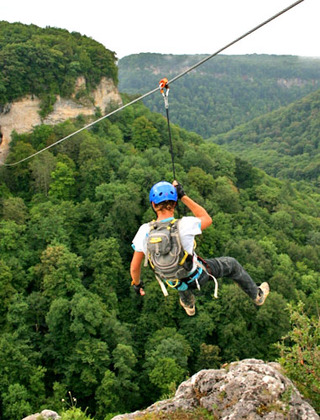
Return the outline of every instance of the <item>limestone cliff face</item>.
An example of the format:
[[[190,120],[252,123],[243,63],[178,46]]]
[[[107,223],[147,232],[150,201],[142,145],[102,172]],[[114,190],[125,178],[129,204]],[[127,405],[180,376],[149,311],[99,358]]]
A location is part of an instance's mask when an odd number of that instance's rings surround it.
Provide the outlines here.
[[[27,96],[18,101],[8,104],[0,115],[0,129],[2,140],[0,147],[0,161],[6,155],[11,138],[12,131],[15,130],[18,134],[29,132],[36,126],[40,124],[56,124],[64,121],[70,118],[74,118],[81,114],[86,116],[94,114],[98,106],[103,114],[110,103],[114,103],[120,106],[122,103],[120,95],[112,80],[103,77],[98,87],[92,93],[92,103],[81,104],[75,100],[76,93],[85,87],[85,78],[79,77],[76,83],[74,96],[70,99],[65,99],[58,96],[54,106],[54,110],[42,121],[39,114],[40,108],[40,100],[36,97]]]
[[[280,365],[273,363],[265,363],[261,360],[248,359],[232,363],[225,368],[217,370],[202,370],[180,385],[174,398],[158,402],[142,411],[116,416],[111,420],[127,420],[143,418],[162,419],[166,418],[166,413],[171,413],[177,410],[189,412],[201,406],[210,412],[214,419],[233,420],[243,419],[254,420],[285,420],[289,419],[302,420],[319,420],[319,417],[313,408],[302,397],[291,381],[280,372]]]

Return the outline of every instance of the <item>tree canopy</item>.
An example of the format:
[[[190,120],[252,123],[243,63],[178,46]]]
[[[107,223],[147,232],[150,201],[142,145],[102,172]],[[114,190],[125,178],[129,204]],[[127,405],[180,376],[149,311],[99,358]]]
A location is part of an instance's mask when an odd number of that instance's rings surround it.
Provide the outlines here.
[[[194,318],[186,317],[173,290],[165,300],[150,268],[142,272],[147,294],[139,300],[130,287],[129,266],[132,254],[131,242],[140,224],[153,218],[148,201],[149,188],[159,180],[173,180],[165,117],[148,110],[143,104],[138,103],[121,112],[26,162],[11,168],[1,168],[0,233],[0,268],[2,307],[0,312],[1,334],[0,388],[3,420],[26,415],[49,405],[58,411],[69,390],[76,399],[78,406],[99,420],[111,413],[132,411],[170,394],[181,381],[201,368],[217,367],[222,363],[250,356],[274,361],[280,355],[274,344],[291,329],[287,303],[303,300],[306,313],[315,315],[319,298],[320,245],[319,236],[320,195],[303,193],[289,183],[275,179],[196,134],[172,125],[177,176],[189,195],[205,207],[213,217],[213,225],[199,238],[197,252],[204,257],[227,255],[236,257],[258,283],[269,281],[272,291],[265,305],[259,309],[228,279],[220,280],[219,300],[213,299],[214,284],[210,283],[198,293],[197,314]],[[52,142],[80,127],[82,121],[76,120],[51,127],[36,127],[33,133],[13,136],[8,163],[42,147],[43,142]],[[142,135],[145,129],[151,134],[150,141]],[[179,205],[179,215],[189,214]]]
[[[316,376],[296,366],[302,348],[304,367],[311,361],[307,333],[296,337],[296,329],[291,331],[293,320],[312,334],[312,349],[318,350],[317,323],[320,283],[320,195],[308,182],[302,187],[288,180],[277,179],[211,141],[176,125],[171,125],[176,174],[188,195],[205,207],[213,219],[213,223],[198,240],[197,253],[205,258],[226,255],[237,258],[257,283],[269,281],[271,292],[264,306],[258,309],[230,279],[219,279],[219,299],[213,299],[214,283],[208,283],[197,295],[197,315],[189,319],[180,306],[176,291],[169,289],[169,296],[164,298],[151,270],[147,267],[143,272],[146,295],[138,298],[130,286],[129,266],[133,252],[131,242],[140,225],[154,218],[148,197],[151,186],[161,180],[173,181],[167,122],[164,116],[153,112],[141,103],[136,103],[16,167],[0,167],[0,292],[2,305],[0,311],[0,417],[4,420],[18,419],[48,407],[59,412],[68,404],[72,406],[61,418],[92,418],[106,420],[117,414],[136,410],[172,394],[179,383],[200,369],[211,368],[242,358],[260,358],[271,361],[280,358],[304,390],[310,385],[307,396],[318,404]],[[73,82],[79,73],[85,76],[90,85],[98,82],[102,74],[116,79],[115,56],[90,39],[61,30],[0,22],[0,61],[7,70],[0,75],[1,104],[25,94],[69,94]],[[84,117],[52,126],[42,125],[34,128],[33,133],[13,134],[7,163],[15,162],[81,128],[86,121]],[[294,114],[285,112],[284,125],[272,113],[273,123],[288,136],[303,132],[318,124],[317,98],[315,94],[291,108],[304,117],[300,124],[294,124]],[[238,61],[238,81],[251,68],[262,71],[253,57],[246,68],[246,58]],[[223,81],[229,68],[227,58],[222,57],[215,78]],[[312,63],[304,87],[311,91],[311,78],[317,86],[317,72]],[[217,132],[247,119],[242,113],[229,123],[226,116]],[[199,90],[192,90],[192,96],[203,94],[195,103],[206,103],[205,89],[199,85]],[[305,310],[302,318],[286,309],[299,303]],[[310,141],[305,137],[305,149],[316,154],[315,135]],[[293,344],[292,349],[274,344],[287,335]],[[302,95],[303,90],[297,87],[287,91],[290,98]],[[278,70],[264,57],[265,66],[278,78]],[[189,214],[183,206],[179,205],[177,217]],[[295,62],[295,58],[283,58],[283,67]],[[294,67],[285,74],[294,79],[298,67]],[[291,145],[299,151],[297,136]],[[183,111],[184,118],[191,120],[192,115]],[[124,103],[133,98],[124,93]],[[258,88],[254,78],[247,81]],[[264,132],[269,125],[262,119]],[[255,116],[254,106],[248,112]],[[272,82],[269,89],[277,91]]]

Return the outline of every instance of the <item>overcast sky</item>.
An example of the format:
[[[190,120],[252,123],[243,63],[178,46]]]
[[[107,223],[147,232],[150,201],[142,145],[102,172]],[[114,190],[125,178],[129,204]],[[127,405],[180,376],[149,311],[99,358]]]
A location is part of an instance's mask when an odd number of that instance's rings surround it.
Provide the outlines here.
[[[78,32],[88,36],[101,43],[107,48],[115,52],[118,58],[137,53],[147,52],[177,54],[211,54],[293,3],[295,0],[175,0],[165,1],[143,0],[56,0],[52,1],[40,0],[1,0],[0,9],[0,19],[11,22],[32,23],[41,27],[51,26]],[[249,54],[254,53],[277,54],[286,54],[303,56],[320,57],[320,0],[305,0],[291,10],[223,52],[225,54]]]

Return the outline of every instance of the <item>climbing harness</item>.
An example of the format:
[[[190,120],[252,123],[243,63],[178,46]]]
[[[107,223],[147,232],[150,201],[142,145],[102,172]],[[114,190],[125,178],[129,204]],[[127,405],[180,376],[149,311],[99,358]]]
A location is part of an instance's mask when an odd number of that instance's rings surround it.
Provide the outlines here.
[[[212,273],[209,264],[202,258],[189,253],[183,248],[180,237],[179,228],[180,219],[170,218],[168,220],[158,222],[154,220],[149,223],[150,229],[147,238],[147,250],[145,254],[144,266],[150,265],[152,269],[164,295],[168,296],[166,285],[179,291],[186,291],[194,282],[198,290],[200,290],[199,278],[204,272],[215,281],[215,286],[214,297],[218,298],[218,284],[217,280]],[[195,241],[194,249],[196,246],[196,242]],[[196,268],[193,268],[195,263]]]
[[[231,46],[235,44],[246,37],[272,21],[296,6],[305,0],[298,0],[286,8],[271,17],[236,39],[218,50],[214,53],[208,56],[194,65],[182,72],[166,83],[166,86],[174,82],[185,75],[206,62],[220,53]],[[10,167],[15,166],[34,157],[35,156],[51,148],[75,135],[91,127],[104,119],[109,117],[114,114],[135,103],[149,96],[158,91],[158,87],[154,89],[126,104],[109,113],[90,123],[78,130],[70,134],[46,147],[16,162],[8,164],[4,163],[0,163],[5,166]]]
[[[218,282],[212,274],[209,265],[202,258],[189,253],[183,248],[180,237],[179,230],[179,226],[180,220],[169,218],[168,220],[157,222],[155,220],[149,223],[150,229],[147,238],[147,250],[145,254],[145,259],[144,266],[150,265],[152,269],[164,295],[168,295],[166,285],[179,291],[185,291],[194,283],[199,291],[200,289],[199,279],[203,272],[204,272],[215,281],[215,290],[214,295],[217,299],[218,286]]]
[[[210,278],[212,278],[215,284],[214,296],[217,300],[218,296],[218,286],[219,288],[218,282],[211,272],[210,268],[206,262],[201,257],[197,256],[197,263],[196,261],[197,266],[196,270],[188,277],[183,279],[165,280],[165,282],[154,272],[156,279],[157,280],[162,291],[164,296],[168,296],[168,292],[166,288],[165,284],[166,283],[170,288],[174,288],[180,291],[186,291],[191,283],[195,282],[198,290],[200,290],[200,285],[198,280],[204,271]]]
[[[160,80],[159,84],[159,88],[162,95],[164,99],[164,101],[166,112],[167,121],[169,137],[170,149],[170,151],[172,163],[173,179],[176,179],[175,173],[174,156],[172,140],[170,124],[169,115],[169,100],[168,102],[169,89],[168,78],[164,78]]]

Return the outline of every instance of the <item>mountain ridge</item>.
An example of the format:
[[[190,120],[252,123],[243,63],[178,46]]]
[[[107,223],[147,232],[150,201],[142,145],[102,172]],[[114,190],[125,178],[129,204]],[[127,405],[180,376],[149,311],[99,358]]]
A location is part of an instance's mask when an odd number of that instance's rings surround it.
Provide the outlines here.
[[[194,131],[206,138],[225,132],[256,117],[300,99],[320,86],[320,58],[313,59],[290,56],[260,55],[233,56],[218,55],[178,80],[170,87],[170,107],[171,121],[190,131]],[[172,55],[150,54],[145,53],[128,56],[119,60],[119,88],[120,92],[137,93],[143,93],[158,86],[159,80],[166,76],[168,80],[203,59],[206,55]],[[146,98],[143,102],[153,111],[163,113],[163,102],[160,95]]]

